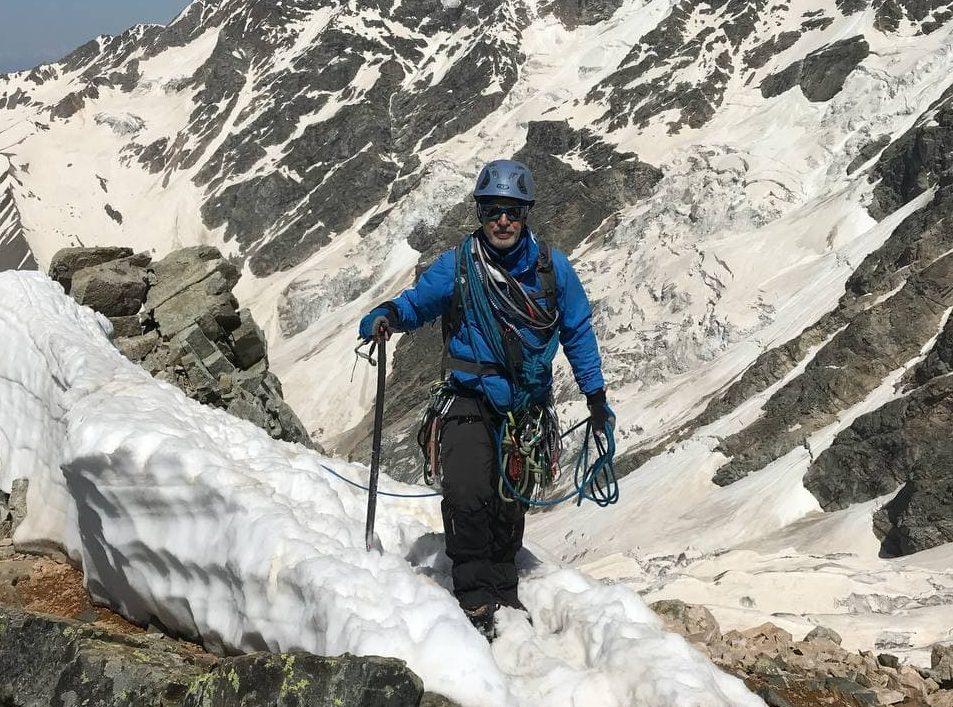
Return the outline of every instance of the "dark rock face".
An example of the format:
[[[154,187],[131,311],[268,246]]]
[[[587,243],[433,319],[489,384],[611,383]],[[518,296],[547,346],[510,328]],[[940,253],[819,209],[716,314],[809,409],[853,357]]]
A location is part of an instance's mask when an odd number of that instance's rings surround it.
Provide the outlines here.
[[[744,54],[745,69],[757,69],[762,67],[775,56],[786,50],[794,45],[800,37],[802,33],[795,31],[786,31],[772,37]]]
[[[764,1],[716,0],[709,4],[710,14],[718,19],[716,24],[695,25],[692,20],[697,3],[681,0],[673,9],[670,15],[638,42],[616,71],[594,87],[587,97],[587,102],[603,102],[609,106],[602,119],[611,131],[628,125],[647,126],[652,118],[670,112],[675,113],[668,123],[670,133],[677,133],[685,127],[697,128],[709,121],[723,100],[728,81],[738,65],[745,61],[736,51],[758,28],[758,20],[768,4]],[[690,62],[699,68],[700,78],[690,83],[680,77],[681,71]],[[650,72],[657,76],[647,83],[638,81]]]
[[[798,85],[807,99],[813,102],[824,102],[829,100],[842,90],[846,77],[869,55],[869,46],[863,36],[859,35],[827,46],[809,54],[802,60],[793,63],[781,71],[766,78],[761,85],[762,95],[766,98],[775,97]]]
[[[7,270],[36,270],[37,266],[34,256],[25,238],[18,208],[12,190],[8,185],[8,180],[14,179],[4,167],[4,163],[0,161],[0,271]],[[0,99],[0,108],[2,108],[4,99]]]
[[[598,23],[608,19],[622,6],[624,0],[552,0],[541,8],[545,12],[553,13],[567,29],[573,29],[581,25],[589,25]]]
[[[148,265],[148,256],[140,260],[142,265],[137,264],[134,256],[84,268],[76,272],[72,279],[70,294],[78,302],[112,318],[136,315],[140,310],[148,288],[148,277],[144,265]]]
[[[316,448],[299,418],[284,401],[280,381],[268,370],[267,341],[247,309],[240,310],[231,291],[241,274],[217,249],[205,245],[177,250],[154,264],[148,254],[132,254],[128,248],[66,249],[55,254],[50,271],[78,302],[108,316],[113,324],[116,345],[120,352],[156,377],[174,383],[190,397],[202,403],[222,408],[265,429],[272,437]]]
[[[953,422],[953,382],[947,377],[939,377],[907,395],[857,419],[849,428],[838,435],[831,447],[824,451],[812,465],[804,479],[805,487],[813,493],[825,510],[836,510],[892,492],[901,487],[896,496],[875,514],[874,529],[882,543],[881,551],[884,556],[904,555],[953,541],[953,448],[949,440],[950,426]]]
[[[870,208],[871,217],[880,220],[905,204],[939,181],[953,166],[953,156],[950,151],[951,141],[950,135],[953,124],[953,86],[939,98],[911,129],[885,149],[883,154],[870,175],[871,182],[879,179],[874,192],[874,200]]]
[[[74,274],[82,269],[99,265],[111,261],[132,256],[133,252],[131,248],[117,247],[104,247],[100,248],[66,248],[59,251],[52,258],[49,270],[50,277],[61,285],[67,294],[71,293],[72,281]]]
[[[305,21],[315,10],[311,1],[297,0],[278,4],[247,3],[229,12],[195,7],[154,39],[154,52],[189,42],[210,25],[221,25],[216,47],[191,82],[199,91],[188,132],[159,144],[130,148],[155,173],[202,164],[195,179],[210,194],[201,211],[208,227],[225,226],[227,238],[236,238],[254,274],[262,276],[299,264],[405,185],[419,165],[414,153],[469,129],[498,107],[516,79],[522,55],[519,50],[520,33],[529,20],[524,7],[490,2],[444,4],[436,1],[395,6],[383,2],[356,9],[341,5],[324,29],[288,67],[268,71],[270,58],[296,41],[286,28]],[[436,68],[424,50],[427,36],[464,26],[475,30],[466,47],[444,70]],[[243,92],[251,89],[260,99],[240,113],[239,128],[220,141],[216,140]],[[248,170],[274,146],[281,146],[279,159],[267,173],[251,175]],[[399,31],[378,32],[384,22],[404,27],[419,39],[409,39]],[[245,31],[249,25],[261,29],[253,38]],[[408,72],[417,77],[405,87]],[[367,11],[380,13],[376,20]]]
[[[867,501],[895,490],[911,476],[925,454],[929,456],[947,438],[953,402],[946,397],[953,391],[953,386],[946,379],[940,379],[857,419],[850,427],[838,435],[833,444],[818,457],[804,478],[805,487],[813,493],[823,508],[828,511],[843,509],[854,503]]]
[[[876,156],[891,143],[890,135],[883,135],[864,145],[848,166],[845,172],[849,175],[852,174],[864,164]]]
[[[255,707],[261,705],[279,705],[284,706],[330,704],[398,707],[418,705],[423,694],[422,681],[398,659],[344,655],[332,658],[299,653],[277,655],[254,654],[223,660],[201,685],[191,691],[184,704],[197,707]]]
[[[402,661],[390,658],[350,656],[324,657],[301,653],[273,654],[258,653],[223,659],[187,651],[156,635],[134,636],[112,634],[65,619],[0,608],[0,703],[17,707],[44,704],[92,704],[110,707],[133,705],[157,705],[191,707],[278,705],[284,707],[331,704],[395,706],[418,706],[423,695],[422,682]]]
[[[801,375],[782,388],[765,404],[765,415],[740,432],[723,440],[720,447],[732,459],[718,470],[713,479],[718,485],[727,485],[764,466],[801,443],[806,436],[834,421],[838,412],[861,400],[882,381],[885,376],[916,356],[925,342],[937,333],[946,308],[953,305],[953,255],[938,260],[917,276],[911,277],[900,291],[892,297],[857,314],[844,329],[820,350]]]
[[[872,527],[881,541],[881,553],[889,556],[919,551],[952,540],[953,506],[950,493],[953,468],[948,438],[953,408],[953,386],[947,376],[953,363],[953,322],[940,326],[953,294],[953,266],[950,262],[953,188],[949,174],[953,135],[949,89],[907,133],[885,148],[869,175],[877,184],[869,212],[880,220],[934,186],[934,198],[901,222],[881,248],[868,256],[847,282],[845,294],[837,308],[791,342],[762,356],[719,400],[713,401],[700,420],[712,420],[785,375],[810,349],[842,328],[806,367],[805,372],[778,391],[765,406],[765,414],[751,426],[722,441],[722,450],[734,457],[715,474],[715,483],[729,483],[767,464],[801,443],[814,431],[833,421],[835,414],[864,398],[889,373],[915,357],[934,335],[936,339],[926,356],[901,379],[904,396],[856,419],[812,464],[803,482],[826,510],[836,510],[898,491],[895,497],[876,513]],[[881,139],[862,152],[864,163],[883,147]]]

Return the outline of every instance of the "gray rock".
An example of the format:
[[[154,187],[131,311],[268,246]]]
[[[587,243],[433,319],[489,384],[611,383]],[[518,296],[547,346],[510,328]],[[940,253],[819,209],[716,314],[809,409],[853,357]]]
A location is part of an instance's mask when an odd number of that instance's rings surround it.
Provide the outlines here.
[[[222,351],[217,348],[213,353],[202,360],[203,365],[209,373],[217,379],[224,375],[232,375],[236,371],[235,367]]]
[[[799,84],[805,97],[812,102],[826,102],[840,92],[847,77],[869,53],[869,47],[862,34],[848,39],[841,40],[809,54],[802,60],[794,62],[781,71],[766,77],[761,84],[762,97],[769,98],[778,96]]]
[[[29,479],[25,478],[18,478],[13,480],[10,496],[7,502],[12,522],[11,533],[15,532],[27,514],[27,494],[29,486]]]
[[[198,359],[203,359],[219,352],[217,347],[207,336],[198,324],[193,324],[176,333],[169,341],[169,345],[174,355],[180,356],[186,353],[193,353]]]
[[[263,359],[267,352],[267,342],[263,332],[253,319],[248,309],[239,310],[240,324],[231,334],[231,347],[234,353],[235,362],[239,368],[247,370]]]
[[[679,600],[662,600],[651,603],[650,608],[661,617],[667,629],[676,632],[692,642],[707,644],[721,637],[720,627],[711,612],[705,606],[688,604]]]
[[[942,644],[938,643],[933,646],[931,653],[931,669],[933,672],[933,678],[945,689],[953,687],[953,653],[953,644]]]
[[[70,294],[76,301],[109,317],[124,317],[137,314],[142,306],[147,290],[147,275],[145,269],[132,263],[125,259],[119,259],[81,269],[73,274]]]
[[[132,248],[120,247],[99,247],[93,248],[75,247],[61,249],[54,254],[49,269],[49,276],[61,285],[68,295],[71,291],[73,274],[82,269],[133,255]]]
[[[886,653],[881,653],[877,655],[877,661],[879,665],[892,668],[896,670],[900,670],[901,665],[898,657],[894,655]]]
[[[243,389],[239,389],[235,398],[231,401],[226,409],[231,414],[237,417],[248,421],[263,429],[269,430],[269,424],[271,417],[254,395]]]
[[[191,707],[241,707],[349,704],[392,706],[418,706],[423,694],[422,682],[403,662],[393,658],[342,656],[324,657],[302,653],[280,654],[257,653],[221,659],[186,650],[156,634],[141,636],[111,634],[79,622],[0,607],[0,703],[14,705],[84,704],[111,707],[134,705],[155,705]]]
[[[213,277],[203,290],[210,296],[232,291],[240,276],[240,272],[234,265],[225,259],[217,248],[203,245],[179,249],[153,264],[151,269],[155,276],[156,281],[149,290],[145,306],[149,310],[154,310],[176,296]],[[169,337],[176,332],[168,332]]]
[[[140,336],[143,332],[138,315],[134,314],[133,315],[114,317],[108,317],[113,326],[113,338],[127,338]]]
[[[841,645],[842,639],[838,633],[832,629],[822,626],[817,626],[808,633],[803,640],[806,642],[811,642],[821,640],[829,641],[837,645]]]
[[[230,291],[213,292],[224,287],[224,282],[218,277],[214,275],[207,280],[192,286],[178,293],[153,310],[153,316],[164,336],[170,337],[197,322],[209,338],[216,339],[238,326],[237,302]]]
[[[159,333],[155,331],[151,331],[144,334],[127,338],[118,338],[114,340],[114,343],[122,354],[131,361],[138,363],[147,357],[157,346],[160,340]]]
[[[191,353],[185,353],[180,360],[191,390],[186,391],[191,397],[195,397],[201,402],[208,403],[214,398],[218,380],[217,376],[213,375],[206,367],[201,359]]]
[[[379,705],[383,707],[417,707],[424,692],[422,682],[401,660],[369,656],[357,657],[347,654],[331,658],[302,653],[274,655],[257,653],[224,660],[195,688],[190,691],[184,703],[188,707],[257,707],[261,705],[292,707],[299,705]]]

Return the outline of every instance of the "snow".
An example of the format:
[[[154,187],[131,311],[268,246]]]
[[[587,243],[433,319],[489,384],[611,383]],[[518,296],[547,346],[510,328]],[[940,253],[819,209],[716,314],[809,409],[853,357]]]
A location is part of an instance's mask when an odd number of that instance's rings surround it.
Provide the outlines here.
[[[659,621],[631,588],[604,586],[578,571],[547,563],[527,552],[521,557],[523,595],[534,625],[509,609],[502,613],[500,638],[491,646],[471,627],[447,589],[449,571],[438,533],[440,508],[435,500],[382,499],[377,518],[383,552],[366,552],[363,546],[364,494],[326,474],[323,464],[352,479],[366,480],[366,469],[275,440],[253,425],[197,403],[123,358],[108,341],[109,321],[65,297],[60,287],[40,273],[0,273],[0,335],[6,344],[0,353],[0,487],[8,491],[14,478],[29,477],[28,512],[14,539],[25,546],[62,546],[83,568],[91,594],[137,622],[157,619],[173,631],[198,638],[215,650],[280,650],[389,655],[404,659],[428,687],[467,705],[762,705],[737,679],[722,673],[679,637],[661,630]],[[411,489],[384,476],[381,486],[391,492]]]

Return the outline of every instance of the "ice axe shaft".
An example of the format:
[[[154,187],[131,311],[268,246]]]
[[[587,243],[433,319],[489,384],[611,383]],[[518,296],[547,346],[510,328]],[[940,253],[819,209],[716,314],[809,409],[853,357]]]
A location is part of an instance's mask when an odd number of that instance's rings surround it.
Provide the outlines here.
[[[382,434],[386,372],[386,334],[382,333],[375,340],[377,351],[377,385],[372,443],[372,450],[370,470],[368,485],[368,495],[365,538],[367,551],[370,551],[374,545],[374,529],[376,509]]]

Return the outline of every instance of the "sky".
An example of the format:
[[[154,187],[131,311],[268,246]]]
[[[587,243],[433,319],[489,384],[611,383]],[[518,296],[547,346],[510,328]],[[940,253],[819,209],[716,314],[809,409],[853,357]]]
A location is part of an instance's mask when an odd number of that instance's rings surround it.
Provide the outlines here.
[[[168,23],[188,4],[189,0],[0,0],[0,73],[21,70],[61,58],[89,40],[101,34],[116,34],[138,23]]]

